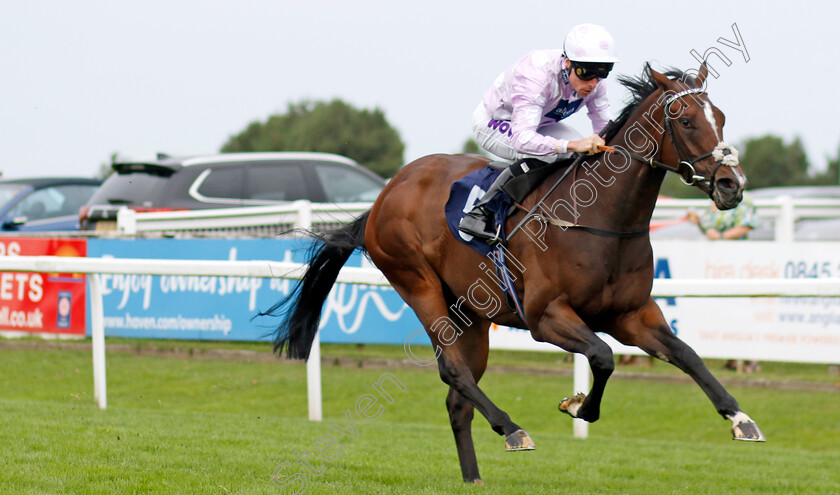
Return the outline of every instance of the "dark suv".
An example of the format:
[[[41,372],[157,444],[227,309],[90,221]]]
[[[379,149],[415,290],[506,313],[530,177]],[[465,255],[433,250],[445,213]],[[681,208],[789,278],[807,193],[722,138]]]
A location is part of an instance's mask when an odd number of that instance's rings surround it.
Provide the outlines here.
[[[112,164],[115,173],[110,176],[82,210],[80,221],[83,229],[114,230],[118,210],[124,206],[139,211],[163,211],[237,207],[242,206],[274,205],[302,199],[318,203],[373,202],[386,183],[383,179],[350,159],[339,155],[309,152],[269,152],[265,153],[238,153],[191,157],[172,157],[159,154],[156,160]]]

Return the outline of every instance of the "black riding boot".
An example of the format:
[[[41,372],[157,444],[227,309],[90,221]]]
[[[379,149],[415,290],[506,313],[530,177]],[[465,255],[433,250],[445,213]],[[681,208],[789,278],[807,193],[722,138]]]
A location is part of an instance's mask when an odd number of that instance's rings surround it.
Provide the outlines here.
[[[482,197],[464,217],[459,224],[459,230],[466,233],[487,241],[493,241],[497,240],[498,233],[494,230],[491,220],[491,213],[486,209],[486,205],[491,201],[502,188],[513,176],[510,166],[501,172]]]

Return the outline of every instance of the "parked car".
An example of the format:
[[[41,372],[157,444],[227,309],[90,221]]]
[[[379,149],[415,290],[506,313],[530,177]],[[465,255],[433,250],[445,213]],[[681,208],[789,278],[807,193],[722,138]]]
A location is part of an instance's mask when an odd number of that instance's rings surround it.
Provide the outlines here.
[[[776,199],[786,196],[796,199],[840,199],[840,186],[788,186],[784,187],[771,187],[754,189],[748,191],[754,201]],[[795,224],[794,240],[840,240],[840,219],[826,218],[798,218]],[[695,225],[683,219],[670,221],[671,225],[664,225],[660,228],[651,229],[651,239],[670,239],[697,240],[706,238]],[[758,225],[748,234],[748,238],[754,240],[772,240],[775,236],[775,218],[759,216]]]
[[[264,153],[239,153],[186,157],[173,157],[161,154],[155,160],[113,163],[114,172],[90,200],[80,214],[81,227],[86,230],[115,230],[118,209],[127,207],[139,212],[208,209],[281,204],[297,200],[307,200],[320,203],[373,202],[386,183],[382,178],[348,158],[334,154],[307,152],[268,152]]]
[[[70,231],[79,229],[79,212],[102,183],[99,179],[66,177],[64,178],[28,178],[5,180],[0,181],[0,231],[9,232],[40,231]]]

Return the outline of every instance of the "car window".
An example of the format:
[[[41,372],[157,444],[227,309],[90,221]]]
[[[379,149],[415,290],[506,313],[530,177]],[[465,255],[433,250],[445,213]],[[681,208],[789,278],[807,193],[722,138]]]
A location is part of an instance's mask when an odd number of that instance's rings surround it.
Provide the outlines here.
[[[244,169],[240,167],[219,167],[217,168],[209,169],[209,174],[202,173],[203,179],[197,191],[200,195],[206,198],[219,198],[242,199],[244,195],[242,184],[243,184]]]
[[[303,199],[311,199],[307,189],[302,169],[298,164],[277,164],[267,165],[254,165],[249,168],[247,176],[247,195],[249,199],[258,200],[281,201],[293,201]]]
[[[169,178],[140,172],[126,174],[112,174],[91,198],[89,204],[96,204],[152,206],[158,203],[159,194],[164,191]]]
[[[63,196],[63,199],[59,213],[60,216],[69,215],[78,215],[80,208],[86,204],[99,187],[96,185],[68,185],[64,186],[58,186],[54,188],[56,192]]]
[[[316,164],[314,168],[325,193],[327,202],[372,202],[378,197],[383,185],[359,171],[349,168],[320,164]]]
[[[62,207],[66,198],[60,189],[56,187],[49,187],[35,191],[21,199],[10,211],[10,216],[13,218],[26,217],[27,221],[33,221],[62,215]]]
[[[4,184],[0,186],[0,207],[4,207],[27,187],[22,185]]]

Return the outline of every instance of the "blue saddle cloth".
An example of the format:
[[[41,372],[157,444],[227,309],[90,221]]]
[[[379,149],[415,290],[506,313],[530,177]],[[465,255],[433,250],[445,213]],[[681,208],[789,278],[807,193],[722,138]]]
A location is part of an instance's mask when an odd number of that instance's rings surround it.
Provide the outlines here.
[[[449,199],[445,206],[445,214],[448,226],[454,237],[470,246],[481,254],[486,256],[493,249],[486,242],[471,235],[458,231],[458,225],[464,216],[482,196],[498,176],[501,173],[486,167],[469,174],[452,184]],[[514,202],[504,191],[500,191],[496,196],[486,207],[493,215],[494,228],[500,228],[500,238],[505,239],[505,221]]]

